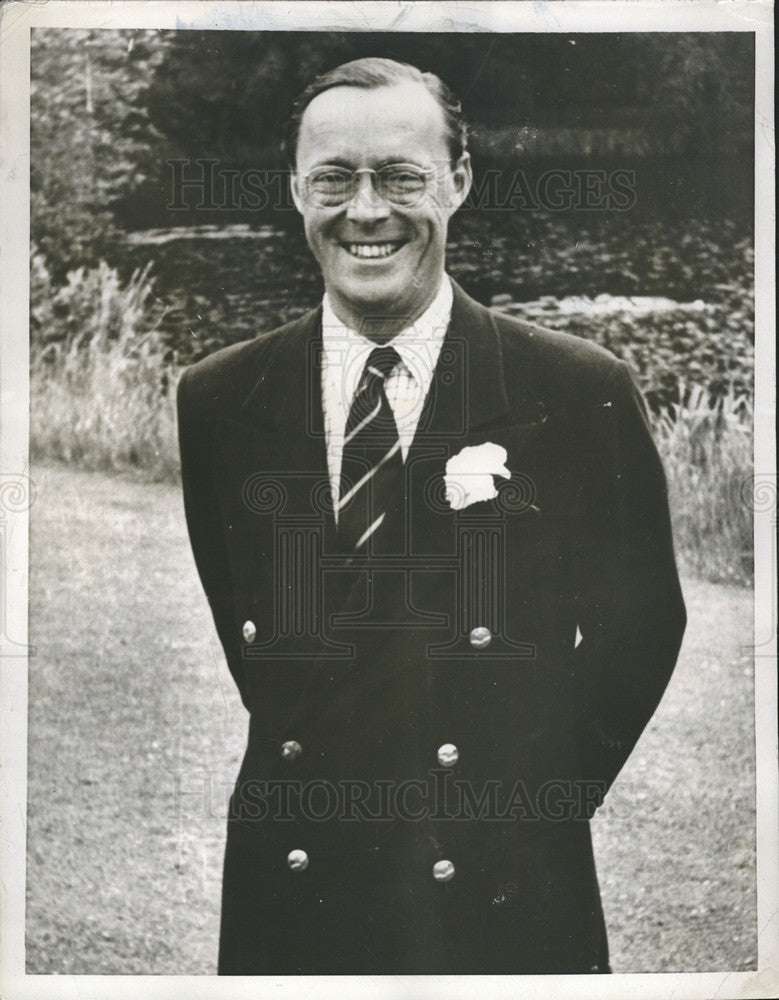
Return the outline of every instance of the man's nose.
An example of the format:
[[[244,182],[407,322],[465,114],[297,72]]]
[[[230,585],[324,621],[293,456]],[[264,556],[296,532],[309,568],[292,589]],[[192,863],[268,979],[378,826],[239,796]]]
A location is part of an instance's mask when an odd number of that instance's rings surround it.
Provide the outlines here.
[[[357,188],[347,206],[347,219],[356,222],[376,222],[388,217],[390,213],[390,205],[376,190],[372,173],[359,173],[357,177]]]

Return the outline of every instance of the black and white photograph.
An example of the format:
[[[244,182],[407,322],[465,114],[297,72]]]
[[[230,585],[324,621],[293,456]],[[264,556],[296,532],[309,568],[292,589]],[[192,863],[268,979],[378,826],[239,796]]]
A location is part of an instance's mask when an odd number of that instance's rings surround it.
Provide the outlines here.
[[[777,912],[775,364],[772,5],[764,2],[567,3],[65,3],[6,3],[2,13],[2,422],[0,430],[0,688],[3,700],[0,982],[4,998],[139,996],[152,975],[162,997],[515,996],[528,983],[539,997],[770,997],[779,989]]]

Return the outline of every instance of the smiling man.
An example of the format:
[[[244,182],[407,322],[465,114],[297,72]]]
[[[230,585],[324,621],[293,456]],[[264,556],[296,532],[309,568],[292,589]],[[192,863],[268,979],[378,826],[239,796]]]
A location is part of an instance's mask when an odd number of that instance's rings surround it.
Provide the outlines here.
[[[250,716],[248,746],[230,804],[218,972],[229,975],[609,972],[608,951],[588,823],[654,712],[675,663],[686,619],[673,556],[663,472],[647,427],[645,409],[625,364],[583,340],[535,328],[487,310],[469,298],[444,272],[448,220],[469,194],[471,171],[460,105],[437,77],[389,59],[364,59],[335,68],[313,82],[295,105],[286,137],[294,199],[327,290],[319,308],[275,332],[217,352],[184,373],[178,394],[184,501],[195,559],[229,665]]]
[[[417,319],[429,306],[442,286],[448,220],[466,197],[471,185],[470,158],[465,150],[462,130],[456,123],[447,129],[440,100],[446,100],[442,85],[410,78],[391,64],[382,67],[387,82],[379,87],[340,82],[376,76],[377,70],[363,64],[362,69],[352,64],[333,73],[326,89],[316,93],[317,83],[300,119],[293,118],[287,143],[296,160],[292,188],[295,204],[303,216],[308,243],[321,268],[332,309],[344,324],[358,332],[367,318],[371,323],[371,340],[381,342],[398,332],[399,324]]]

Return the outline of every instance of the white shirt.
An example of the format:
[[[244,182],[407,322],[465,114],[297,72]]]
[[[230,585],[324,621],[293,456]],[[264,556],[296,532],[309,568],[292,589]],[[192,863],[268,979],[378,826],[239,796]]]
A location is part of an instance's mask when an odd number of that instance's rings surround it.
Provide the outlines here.
[[[414,323],[397,334],[389,343],[398,353],[401,359],[384,382],[385,392],[396,421],[404,462],[411,446],[431,383],[438,358],[450,319],[453,294],[450,280],[445,275],[440,288],[430,306]],[[334,313],[326,292],[323,299],[322,330],[323,334],[322,391],[325,437],[329,476],[334,499],[338,498],[345,426],[368,357],[377,344],[343,324]]]

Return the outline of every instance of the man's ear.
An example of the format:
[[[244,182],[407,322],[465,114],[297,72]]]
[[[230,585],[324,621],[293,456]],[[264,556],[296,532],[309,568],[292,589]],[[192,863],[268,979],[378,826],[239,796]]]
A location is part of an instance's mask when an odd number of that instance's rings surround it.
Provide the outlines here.
[[[452,170],[450,179],[448,204],[452,215],[461,206],[467,197],[473,182],[471,162],[469,153],[465,152],[459,159]]]
[[[300,214],[303,214],[303,200],[300,188],[300,179],[297,170],[292,169],[290,177],[290,185],[293,202],[297,210]]]

